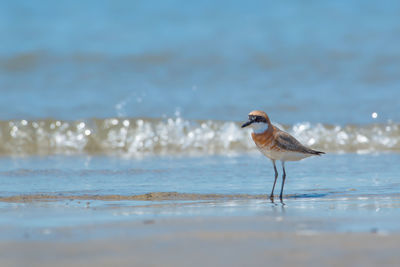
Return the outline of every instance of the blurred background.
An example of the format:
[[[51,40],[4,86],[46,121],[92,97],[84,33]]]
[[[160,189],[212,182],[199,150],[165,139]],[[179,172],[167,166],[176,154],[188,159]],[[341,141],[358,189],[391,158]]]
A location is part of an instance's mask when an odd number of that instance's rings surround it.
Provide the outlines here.
[[[138,118],[142,117],[161,118],[180,116],[189,120],[204,119],[234,121],[245,121],[249,110],[263,109],[275,120],[285,124],[301,122],[336,124],[364,124],[400,120],[400,1],[354,1],[192,1],[175,0],[155,1],[54,1],[46,0],[38,1],[2,0],[0,11],[0,116],[0,120],[51,118],[66,120],[119,117]]]
[[[361,267],[396,255],[400,238],[382,239],[399,232],[400,208],[400,1],[352,0],[322,1],[318,0],[202,1],[167,0],[155,1],[114,0],[54,1],[0,0],[0,265],[14,255],[25,262],[15,266],[28,266],[40,257],[51,262],[40,266],[79,265],[76,259],[85,259],[90,264],[107,264],[113,243],[129,249],[110,266],[120,265],[123,259],[145,259],[141,265],[150,265],[157,259],[165,266],[166,259],[188,257],[188,265],[219,254],[222,262],[246,266],[260,259],[260,266],[266,265],[265,254],[299,264],[313,252],[317,261],[303,266],[318,266],[339,258],[349,265],[362,258]],[[266,200],[273,183],[273,166],[258,150],[250,137],[251,129],[239,127],[254,109],[266,110],[274,124],[293,135],[302,143],[327,154],[285,166],[288,176],[282,205]],[[29,241],[24,250],[13,249],[9,240],[78,240],[55,252],[52,242],[43,247]],[[331,236],[317,234],[324,231],[344,234],[335,246],[330,246]],[[132,238],[132,245],[120,244],[117,237]],[[363,232],[371,242],[359,235],[359,241],[348,233]],[[79,242],[84,240],[105,241],[98,246]],[[162,218],[175,218],[177,223],[163,224]],[[190,236],[207,243],[190,243]],[[227,249],[236,242],[238,246],[229,254]],[[295,234],[289,239],[282,239],[283,234]],[[279,194],[281,178],[274,191]],[[204,236],[198,229],[210,229]],[[172,244],[183,241],[181,249]],[[287,257],[287,245],[293,254]],[[217,221],[206,219],[218,216]]]

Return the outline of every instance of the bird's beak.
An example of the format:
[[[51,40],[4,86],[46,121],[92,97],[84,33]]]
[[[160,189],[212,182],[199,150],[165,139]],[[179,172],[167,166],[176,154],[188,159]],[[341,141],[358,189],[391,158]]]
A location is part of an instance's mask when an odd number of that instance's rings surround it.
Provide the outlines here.
[[[254,120],[250,120],[248,121],[241,126],[241,128],[247,127],[248,126],[254,122]]]

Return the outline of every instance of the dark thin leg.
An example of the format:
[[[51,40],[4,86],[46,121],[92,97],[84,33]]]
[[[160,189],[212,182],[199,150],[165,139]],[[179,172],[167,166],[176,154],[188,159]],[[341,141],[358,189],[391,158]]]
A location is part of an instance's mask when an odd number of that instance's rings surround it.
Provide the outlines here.
[[[273,163],[275,174],[275,178],[271,194],[270,195],[270,199],[273,199],[274,197],[274,190],[276,183],[278,175],[277,168],[276,170],[275,160],[272,161]]]
[[[285,167],[284,165],[284,161],[282,161],[283,174],[282,179],[282,185],[280,195],[280,199],[282,200],[284,186],[286,177]]]

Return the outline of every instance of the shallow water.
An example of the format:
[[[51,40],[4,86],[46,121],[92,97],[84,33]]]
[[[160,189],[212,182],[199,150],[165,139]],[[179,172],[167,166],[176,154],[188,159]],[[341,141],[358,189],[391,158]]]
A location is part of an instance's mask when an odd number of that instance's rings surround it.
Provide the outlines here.
[[[149,157],[141,159],[127,159],[115,157],[92,157],[88,156],[74,157],[57,156],[51,157],[1,158],[2,197],[18,194],[65,194],[78,195],[82,194],[103,195],[138,195],[153,192],[172,192],[202,194],[251,194],[255,195],[269,193],[272,185],[273,171],[271,162],[256,153],[228,157],[220,156],[198,157]],[[400,159],[400,155],[388,153],[375,155],[343,154],[329,154],[319,157],[309,158],[300,162],[287,163],[288,182],[285,190],[285,194],[328,194],[364,195],[369,194],[390,195],[398,192],[400,183],[397,174],[397,163]]]
[[[284,230],[296,229],[308,231],[367,231],[398,232],[400,179],[398,163],[400,159],[400,71],[400,32],[399,21],[400,5],[398,1],[337,1],[323,4],[319,1],[295,2],[257,1],[249,3],[230,1],[206,1],[189,3],[179,0],[165,1],[157,3],[130,1],[70,1],[63,3],[48,1],[37,2],[3,1],[0,11],[0,80],[0,227],[0,238],[17,237],[55,238],[56,229],[163,218],[245,216],[278,220],[271,229],[279,229],[281,220],[286,222]],[[258,154],[247,130],[239,127],[253,109],[265,110],[278,126],[292,134],[303,143],[328,154],[287,165],[288,180],[285,189],[285,205],[270,202],[267,197],[272,185],[273,170],[270,162]]]
[[[397,164],[400,154],[361,155],[357,154],[330,154],[287,164],[287,180],[283,204],[278,199],[272,204],[267,196],[272,188],[273,170],[270,162],[256,154],[251,153],[238,156],[180,157],[151,157],[140,159],[127,159],[112,157],[72,157],[58,156],[54,157],[2,158],[0,175],[2,179],[0,228],[9,229],[3,232],[3,238],[24,238],[23,232],[40,239],[56,238],[64,228],[102,225],[140,220],[155,220],[174,217],[253,216],[284,220],[288,225],[278,229],[290,231],[290,225],[299,231],[379,231],[383,233],[400,231],[397,221],[400,217],[400,184],[397,174]],[[278,180],[276,194],[281,186]]]

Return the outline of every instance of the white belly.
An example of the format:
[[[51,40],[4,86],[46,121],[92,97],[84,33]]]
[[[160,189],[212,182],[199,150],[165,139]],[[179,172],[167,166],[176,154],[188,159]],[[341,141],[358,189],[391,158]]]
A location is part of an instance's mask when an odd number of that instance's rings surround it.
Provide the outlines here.
[[[260,151],[267,157],[273,160],[290,161],[298,161],[310,156],[312,155],[310,154],[306,154],[297,152],[285,151],[279,151],[271,150],[267,148],[259,148]]]

